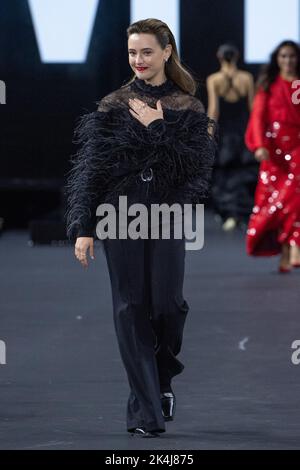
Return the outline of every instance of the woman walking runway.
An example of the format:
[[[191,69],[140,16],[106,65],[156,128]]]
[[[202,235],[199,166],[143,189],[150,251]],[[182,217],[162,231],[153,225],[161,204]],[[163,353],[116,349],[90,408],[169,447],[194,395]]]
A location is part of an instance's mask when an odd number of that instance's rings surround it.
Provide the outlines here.
[[[127,29],[129,62],[134,74],[130,82],[101,99],[97,111],[82,116],[75,132],[80,148],[74,159],[67,186],[68,190],[67,224],[69,237],[76,237],[75,254],[83,266],[87,266],[87,250],[93,257],[93,244],[97,220],[96,207],[102,203],[111,203],[118,211],[119,197],[126,194],[128,204],[143,203],[148,209],[155,203],[197,203],[207,196],[215,151],[215,144],[212,130],[213,122],[206,115],[202,104],[195,96],[196,86],[193,78],[180,62],[173,34],[165,23],[155,19],[146,19],[133,24]],[[184,326],[189,307],[183,295],[185,238],[172,238],[175,225],[173,217],[170,222],[171,235],[170,239],[106,238],[103,242],[111,283],[115,327],[121,356],[127,373],[130,390],[127,406],[127,431],[142,437],[155,437],[165,431],[165,421],[174,419],[175,395],[171,386],[172,378],[182,372],[184,365],[176,358],[181,348]]]
[[[246,144],[260,162],[260,172],[255,197],[255,205],[249,223],[247,234],[247,251],[249,255],[258,256],[269,256],[281,254],[279,271],[283,273],[289,272],[294,267],[300,266],[300,105],[292,98],[296,91],[293,87],[293,82],[300,78],[300,50],[298,45],[291,41],[285,41],[278,46],[271,56],[271,61],[261,75],[258,82],[258,91],[255,97],[253,108],[246,134]]]
[[[240,223],[247,223],[253,207],[253,196],[257,179],[257,163],[245,145],[244,138],[254,95],[254,87],[252,74],[238,68],[239,50],[231,43],[221,45],[218,50],[217,55],[221,67],[219,71],[209,76],[207,80],[208,97],[209,101],[208,110],[209,117],[217,121],[220,132],[220,144],[216,159],[212,185],[212,197],[215,211],[222,219],[224,231],[235,229]]]

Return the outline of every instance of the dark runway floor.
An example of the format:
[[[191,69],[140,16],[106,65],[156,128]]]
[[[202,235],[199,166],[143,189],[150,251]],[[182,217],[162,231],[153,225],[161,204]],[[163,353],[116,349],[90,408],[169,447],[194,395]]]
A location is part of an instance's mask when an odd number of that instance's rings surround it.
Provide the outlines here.
[[[129,387],[120,357],[112,319],[112,306],[109,279],[104,255],[98,246],[88,269],[84,270],[74,257],[72,246],[29,246],[27,232],[5,232],[0,239],[1,267],[1,290],[0,339],[6,342],[6,365],[0,365],[0,449],[295,449],[300,448],[300,367],[291,363],[291,343],[300,337],[300,270],[288,275],[277,275],[278,258],[256,259],[247,257],[244,250],[244,233],[223,234],[213,218],[206,214],[205,247],[200,251],[186,253],[185,297],[190,307],[185,329],[183,347],[179,357],[186,367],[183,373],[174,379],[173,387],[177,397],[176,421],[167,423],[167,432],[156,439],[141,439],[127,434],[125,416]]]

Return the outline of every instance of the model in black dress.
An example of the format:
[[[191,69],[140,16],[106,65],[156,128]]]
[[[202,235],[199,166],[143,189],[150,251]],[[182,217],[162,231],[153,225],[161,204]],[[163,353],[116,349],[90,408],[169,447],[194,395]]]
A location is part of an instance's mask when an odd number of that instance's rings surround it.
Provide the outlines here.
[[[87,267],[87,249],[92,254],[97,220],[96,209],[100,203],[111,203],[118,211],[119,195],[128,196],[128,205],[138,202],[150,207],[154,203],[198,203],[207,197],[216,147],[211,127],[213,123],[205,113],[202,103],[194,96],[195,88],[193,79],[179,64],[175,41],[167,25],[159,20],[151,19],[135,23],[128,28],[129,62],[135,74],[130,82],[106,96],[98,104],[98,109],[81,117],[76,130],[76,141],[81,146],[74,159],[68,182],[68,200],[67,223],[69,237],[76,237],[75,256]],[[171,379],[182,372],[184,366],[177,357],[181,348],[184,326],[189,306],[183,295],[185,239],[169,239],[104,239],[103,245],[110,275],[115,326],[121,355],[127,373],[130,390],[127,407],[127,430],[143,437],[154,437],[165,431],[165,421],[174,419],[175,395],[171,387]]]
[[[207,83],[208,87],[209,102],[208,113],[210,117],[218,121],[219,133],[219,149],[215,162],[215,167],[213,175],[212,194],[213,203],[215,212],[222,217],[224,231],[233,229],[241,223],[246,223],[252,210],[254,197],[255,186],[257,178],[258,166],[252,153],[246,148],[244,140],[246,128],[252,103],[254,91],[253,79],[250,73],[238,69],[237,64],[239,52],[233,45],[225,44],[219,48],[217,55],[221,65],[220,71],[208,77]]]

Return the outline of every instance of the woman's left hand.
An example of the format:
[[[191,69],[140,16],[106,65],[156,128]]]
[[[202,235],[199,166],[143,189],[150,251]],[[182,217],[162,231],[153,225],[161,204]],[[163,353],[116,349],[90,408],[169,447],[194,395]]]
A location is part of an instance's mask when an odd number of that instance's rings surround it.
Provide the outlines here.
[[[132,99],[129,99],[129,106],[133,109],[129,109],[129,110],[133,117],[134,117],[147,127],[151,122],[157,119],[163,119],[163,112],[160,100],[157,101],[155,110],[142,101],[136,98]]]

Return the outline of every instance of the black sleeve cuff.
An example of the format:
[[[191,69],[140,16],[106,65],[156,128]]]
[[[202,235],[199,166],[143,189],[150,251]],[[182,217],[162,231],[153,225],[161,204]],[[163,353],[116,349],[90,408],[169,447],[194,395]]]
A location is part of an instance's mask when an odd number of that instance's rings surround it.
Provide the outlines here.
[[[165,120],[161,118],[160,118],[151,122],[147,127],[149,130],[154,131],[163,132],[165,129]]]
[[[78,237],[90,237],[95,238],[95,229],[93,225],[92,224],[88,224],[78,228],[76,235],[78,239]]]

